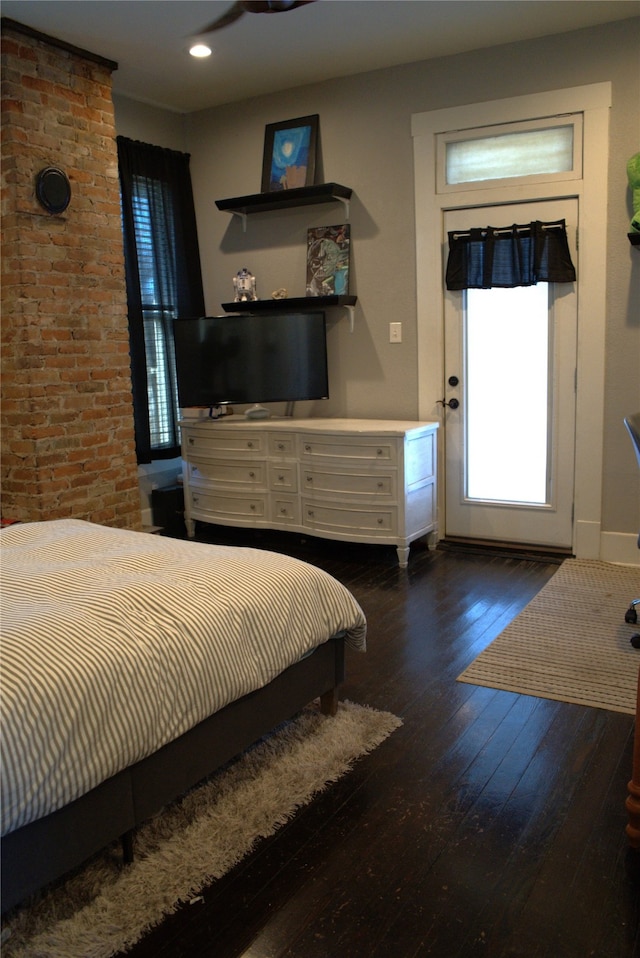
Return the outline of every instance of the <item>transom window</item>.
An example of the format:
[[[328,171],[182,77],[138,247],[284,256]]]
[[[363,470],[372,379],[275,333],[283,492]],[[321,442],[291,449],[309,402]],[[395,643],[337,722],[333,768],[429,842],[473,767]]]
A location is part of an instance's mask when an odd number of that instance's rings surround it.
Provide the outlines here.
[[[578,114],[570,116],[452,132],[439,134],[437,138],[438,166],[438,193],[481,188],[501,184],[507,180],[512,182],[551,179],[573,179],[582,177],[582,116]]]

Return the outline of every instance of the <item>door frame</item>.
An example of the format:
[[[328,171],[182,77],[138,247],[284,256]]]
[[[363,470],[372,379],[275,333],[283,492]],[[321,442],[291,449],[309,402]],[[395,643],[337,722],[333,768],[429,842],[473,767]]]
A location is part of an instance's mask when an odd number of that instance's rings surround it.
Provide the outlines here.
[[[575,505],[572,550],[576,557],[598,559],[601,554],[605,323],[606,309],[606,227],[611,83],[607,82],[412,115],[416,220],[416,267],[418,370],[418,418],[441,422],[443,413],[437,402],[444,394],[444,276],[447,252],[443,226],[445,210],[530,200],[576,197],[578,201],[580,267],[577,278],[578,318],[575,460]],[[436,136],[450,131],[566,114],[582,112],[584,121],[584,148],[582,178],[566,181],[505,183],[453,193],[436,193]],[[443,516],[443,456],[439,455],[438,512]]]

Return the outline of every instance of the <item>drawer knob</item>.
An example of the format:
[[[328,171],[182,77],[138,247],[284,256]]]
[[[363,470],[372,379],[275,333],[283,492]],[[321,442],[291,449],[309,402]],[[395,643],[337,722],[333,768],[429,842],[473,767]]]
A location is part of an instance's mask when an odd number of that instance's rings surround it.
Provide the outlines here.
[[[310,452],[311,450],[311,446],[308,444],[306,444],[305,447],[304,446],[306,452]]]
[[[287,515],[287,511],[286,507],[281,507],[280,512],[281,515],[285,516]]]
[[[283,442],[278,442],[277,445],[278,450],[282,451],[285,447]]]
[[[255,477],[255,472],[251,471],[249,473],[249,477],[252,479],[256,478]]]
[[[255,511],[256,509],[256,507],[254,503],[250,504],[250,509],[251,511]]]
[[[383,482],[378,482],[377,484],[377,488],[379,489],[383,489]]]
[[[196,505],[199,501],[199,497],[194,495],[193,497],[192,495],[192,500]]]
[[[312,483],[313,481],[313,476],[309,475],[307,475],[306,478],[306,482],[308,483]]]
[[[313,510],[309,510],[307,511],[307,515],[309,518],[313,518],[314,516],[314,512]]]
[[[247,443],[247,447],[250,449],[254,448],[253,447],[253,443],[252,441],[248,441]]]
[[[284,476],[282,475],[278,475],[277,480],[278,482],[283,483],[284,481]]]
[[[383,450],[379,448],[378,450],[377,448],[377,454],[378,456],[382,456],[383,454]]]
[[[379,517],[377,520],[378,525],[382,525],[383,523],[383,518]]]
[[[195,441],[193,436],[188,438],[188,443],[191,445],[193,445]]]

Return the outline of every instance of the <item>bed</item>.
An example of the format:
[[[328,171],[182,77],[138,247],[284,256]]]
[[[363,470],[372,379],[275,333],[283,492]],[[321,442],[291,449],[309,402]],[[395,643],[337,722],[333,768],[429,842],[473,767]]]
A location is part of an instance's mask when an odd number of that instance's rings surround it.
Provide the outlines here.
[[[73,518],[15,525],[2,530],[2,911],[6,911],[121,836],[127,858],[131,853],[131,835],[136,826],[317,697],[326,713],[335,712],[338,687],[344,677],[344,646],[365,650],[366,619],[351,593],[325,572],[294,558],[251,548],[221,547],[105,527]]]

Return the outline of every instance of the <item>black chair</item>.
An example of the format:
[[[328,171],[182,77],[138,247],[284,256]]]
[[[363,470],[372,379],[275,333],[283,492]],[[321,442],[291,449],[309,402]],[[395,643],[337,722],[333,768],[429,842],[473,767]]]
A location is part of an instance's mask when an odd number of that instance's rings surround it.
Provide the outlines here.
[[[639,466],[640,464],[640,413],[636,413],[624,419],[624,423],[629,433],[634,446]],[[625,622],[632,624],[638,623],[638,614],[637,607],[640,606],[640,598],[633,599],[625,615]],[[634,634],[631,638],[631,644],[636,648],[640,649],[640,634]],[[640,549],[640,533],[638,539],[638,546]]]

